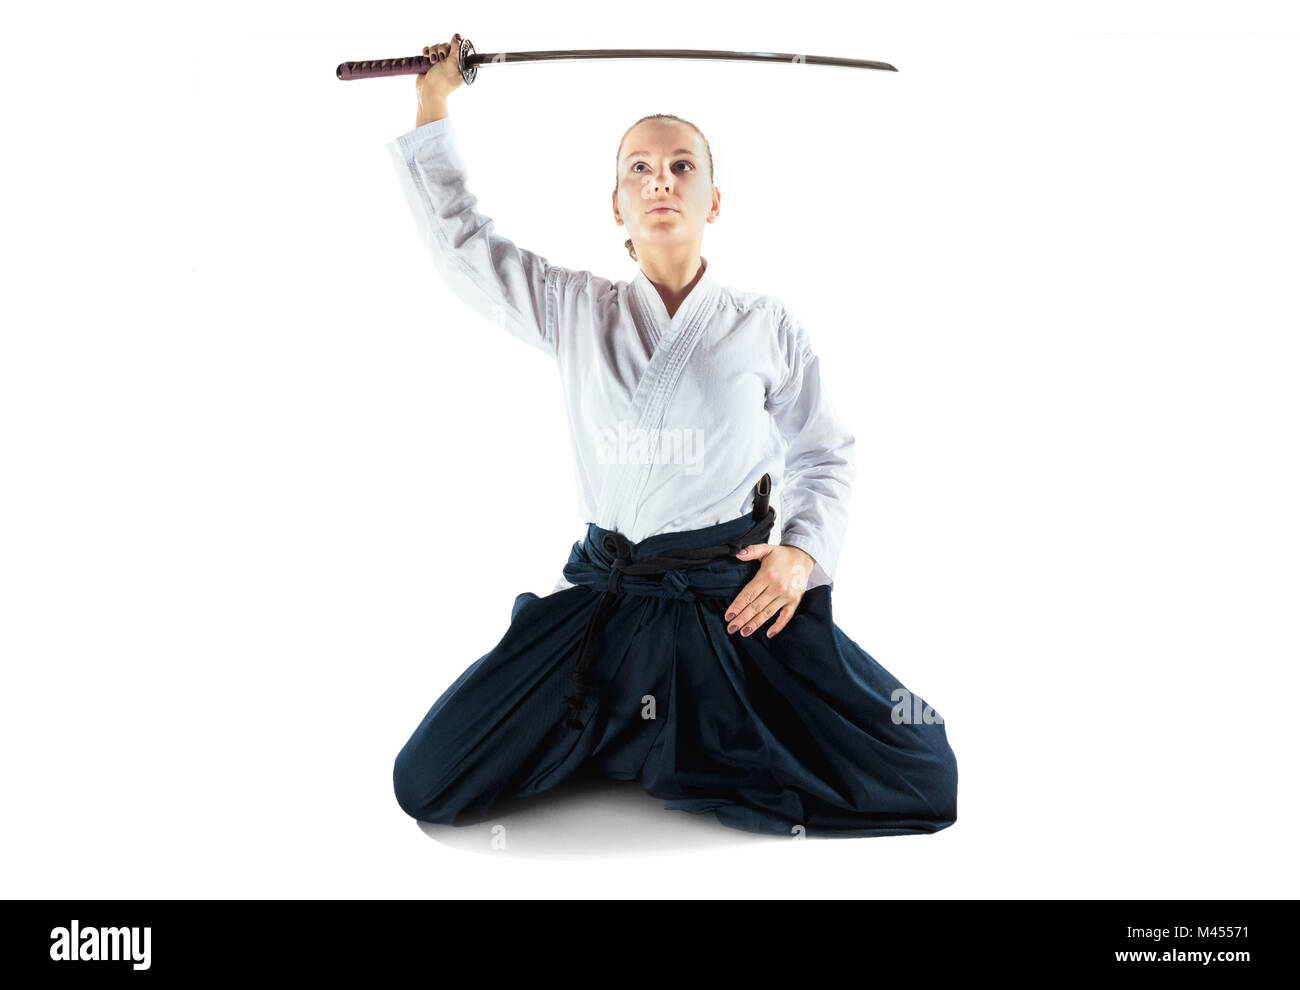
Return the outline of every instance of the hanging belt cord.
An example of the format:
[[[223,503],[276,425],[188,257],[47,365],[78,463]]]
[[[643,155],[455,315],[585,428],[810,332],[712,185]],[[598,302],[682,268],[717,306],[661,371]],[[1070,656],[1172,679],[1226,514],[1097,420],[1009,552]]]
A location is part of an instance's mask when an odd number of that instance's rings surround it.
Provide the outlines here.
[[[585,724],[577,718],[592,682],[589,671],[598,651],[603,628],[609,616],[617,607],[623,574],[637,575],[658,573],[677,567],[687,567],[722,558],[735,557],[739,550],[766,536],[774,525],[775,511],[769,504],[771,478],[766,472],[756,485],[752,516],[755,522],[751,529],[733,543],[690,549],[633,563],[630,558],[630,543],[622,533],[613,532],[606,533],[601,544],[613,559],[607,588],[603,590],[585,629],[575,665],[570,675],[571,694],[562,699],[569,710],[564,722],[567,728],[580,731]]]

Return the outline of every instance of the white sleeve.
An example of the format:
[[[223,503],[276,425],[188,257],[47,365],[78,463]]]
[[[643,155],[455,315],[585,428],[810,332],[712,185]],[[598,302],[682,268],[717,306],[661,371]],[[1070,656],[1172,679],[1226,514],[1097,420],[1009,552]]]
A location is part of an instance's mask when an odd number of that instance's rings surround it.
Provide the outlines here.
[[[821,380],[818,357],[812,351],[807,333],[794,316],[783,308],[778,335],[787,368],[785,381],[768,396],[768,407],[787,444],[784,483],[779,493],[782,524],[781,543],[803,548],[816,562],[807,588],[832,583],[848,523],[848,499],[856,474],[854,455],[855,438],[837,416]]]
[[[557,352],[557,324],[560,298],[569,270],[549,264],[545,258],[521,248],[495,232],[493,220],[476,211],[477,199],[468,189],[466,169],[458,148],[450,116],[417,127],[387,144],[402,187],[421,236],[447,286],[472,309],[520,339],[555,356]]]

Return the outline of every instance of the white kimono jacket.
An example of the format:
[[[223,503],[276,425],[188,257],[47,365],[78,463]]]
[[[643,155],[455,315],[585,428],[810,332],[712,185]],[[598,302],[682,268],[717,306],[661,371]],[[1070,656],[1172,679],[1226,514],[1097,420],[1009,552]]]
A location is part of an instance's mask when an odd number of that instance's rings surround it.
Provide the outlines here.
[[[612,282],[593,273],[561,267],[495,233],[493,220],[478,212],[449,117],[414,128],[387,145],[420,232],[445,283],[466,305],[556,360],[564,391],[583,521],[622,532],[632,543],[659,533],[705,527],[732,520],[752,509],[753,489],[764,473],[770,473],[781,543],[802,547],[816,561],[807,588],[832,583],[847,524],[847,501],[856,471],[853,458],[854,437],[836,417],[806,331],[776,297],[719,286],[703,257],[704,273],[671,319],[657,290],[641,270],[631,281]],[[554,590],[572,586],[562,577]]]

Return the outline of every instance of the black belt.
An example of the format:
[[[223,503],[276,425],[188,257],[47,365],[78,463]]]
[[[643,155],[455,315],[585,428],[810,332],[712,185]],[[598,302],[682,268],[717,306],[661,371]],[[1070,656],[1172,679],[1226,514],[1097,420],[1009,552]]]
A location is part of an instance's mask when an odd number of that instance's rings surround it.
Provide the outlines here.
[[[564,723],[569,729],[582,730],[584,723],[577,718],[592,682],[589,670],[598,652],[603,628],[609,616],[617,607],[623,574],[638,575],[660,573],[672,569],[735,556],[741,548],[766,539],[774,523],[775,511],[769,504],[771,485],[770,475],[765,473],[756,484],[752,515],[755,525],[734,543],[682,550],[675,554],[658,556],[634,563],[630,556],[630,543],[623,534],[613,531],[603,536],[602,547],[613,558],[607,587],[602,593],[584,631],[576,663],[570,675],[573,693],[563,699],[569,711]]]

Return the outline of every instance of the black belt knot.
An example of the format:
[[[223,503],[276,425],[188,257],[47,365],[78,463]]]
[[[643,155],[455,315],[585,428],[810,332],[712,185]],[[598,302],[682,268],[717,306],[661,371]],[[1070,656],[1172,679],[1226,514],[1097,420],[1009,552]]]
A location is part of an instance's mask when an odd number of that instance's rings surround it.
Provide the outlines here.
[[[688,549],[672,555],[662,555],[636,563],[631,562],[631,545],[625,535],[616,531],[605,533],[601,545],[611,558],[609,579],[585,628],[577,659],[569,677],[572,693],[562,699],[569,710],[564,723],[569,729],[580,730],[585,726],[578,716],[594,679],[588,674],[598,651],[602,630],[610,614],[616,609],[624,574],[664,574],[663,578],[679,590],[689,586],[689,580],[679,567],[695,565],[722,558],[734,558],[741,549],[770,532],[775,513],[769,504],[771,477],[765,473],[756,485],[752,516],[755,524],[739,541],[716,546]]]
[[[612,558],[610,574],[607,589],[611,594],[617,594],[621,589],[621,578],[626,568],[631,564],[630,549],[630,541],[620,532],[609,532],[603,537],[602,545],[605,550]]]

